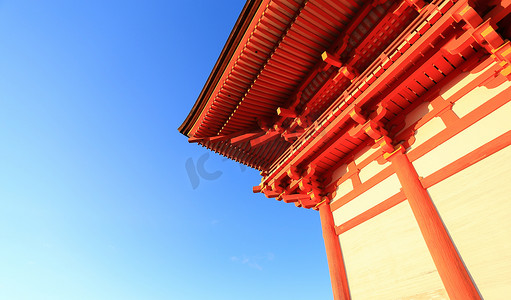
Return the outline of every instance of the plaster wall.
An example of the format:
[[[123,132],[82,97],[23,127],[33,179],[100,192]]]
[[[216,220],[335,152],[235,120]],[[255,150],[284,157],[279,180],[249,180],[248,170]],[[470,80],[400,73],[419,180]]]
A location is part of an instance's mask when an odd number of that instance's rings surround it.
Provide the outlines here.
[[[428,191],[460,255],[482,296],[486,299],[504,299],[511,294],[511,203],[511,179],[511,148],[509,146],[477,162],[468,162],[469,166],[428,187]],[[339,238],[344,257],[349,286],[352,299],[448,299],[447,295],[408,203],[404,200],[376,215],[364,219],[359,224],[340,233]],[[415,126],[415,142],[407,149],[409,153],[423,147],[433,145],[431,150],[412,161],[419,176],[426,179],[442,168],[452,166],[476,149],[498,139],[511,131],[511,104],[508,100],[511,81],[487,85],[482,83],[473,87],[463,95],[459,95],[473,80],[480,80],[491,65],[474,72],[463,72],[441,91],[440,96],[453,103],[452,112],[460,119],[447,123],[429,102],[420,105],[405,118],[405,128]],[[375,159],[378,150],[369,146],[355,154],[349,171],[347,164],[336,172],[337,192],[332,202],[337,204],[332,212],[335,224],[339,226],[356,218],[400,192],[401,185],[388,163],[383,164]],[[464,129],[438,144],[439,137],[462,123],[467,123]],[[496,98],[504,98],[504,102],[489,113],[482,113],[483,107]],[[481,114],[479,119],[471,124],[466,122]]]

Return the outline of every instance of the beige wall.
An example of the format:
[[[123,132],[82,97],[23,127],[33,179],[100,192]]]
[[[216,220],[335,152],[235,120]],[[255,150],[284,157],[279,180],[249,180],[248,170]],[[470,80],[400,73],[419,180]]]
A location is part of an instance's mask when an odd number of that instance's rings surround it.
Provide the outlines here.
[[[350,230],[340,235],[340,241],[344,256],[350,291],[352,299],[448,299],[439,276],[427,249],[411,210],[407,202],[402,202],[396,206]]]
[[[394,174],[367,191],[333,212],[334,221],[336,226],[338,226],[362,213],[394,195],[400,191],[400,185],[397,176]]]
[[[507,147],[427,189],[477,287],[484,299],[509,299],[511,295],[511,147]],[[339,237],[345,262],[350,291],[353,299],[448,299],[446,293],[407,201],[405,201],[343,233]],[[413,162],[419,176],[426,177],[503,134],[511,130],[511,103],[507,103]],[[400,184],[395,175],[391,175],[345,204],[332,213],[337,226],[361,214],[400,191]],[[495,88],[476,87],[456,102],[451,109],[458,117],[465,118],[494,96],[501,95],[511,86],[511,82],[506,82]],[[432,118],[418,129],[415,135],[416,142],[407,151],[412,151],[448,128],[439,116]],[[447,101],[473,80],[483,74],[484,70],[476,74],[465,72],[444,88],[441,94]],[[357,169],[361,170],[358,175],[363,184],[389,166],[373,162]],[[348,177],[338,187],[334,202],[344,203],[357,189]],[[406,124],[411,125],[433,111],[433,107],[426,102],[406,117]],[[354,163],[359,165],[377,150],[367,147],[354,156]],[[347,165],[334,172],[334,182],[346,175]]]
[[[511,155],[511,146],[500,151],[452,176],[428,189],[429,193],[435,204],[464,262],[484,299],[509,299],[511,295]]]
[[[453,137],[412,163],[420,176],[425,177],[431,174],[441,168],[503,134],[511,129],[511,120],[509,119],[511,115],[511,101],[493,112],[479,121]]]

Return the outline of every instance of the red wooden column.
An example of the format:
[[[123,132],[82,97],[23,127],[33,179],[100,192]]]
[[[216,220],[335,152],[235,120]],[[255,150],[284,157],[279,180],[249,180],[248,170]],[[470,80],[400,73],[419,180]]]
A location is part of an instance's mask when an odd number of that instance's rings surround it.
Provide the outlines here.
[[[350,299],[345,268],[338,236],[335,231],[335,225],[329,203],[326,201],[319,205],[319,212],[321,220],[322,229],[325,245],[330,275],[334,298],[334,300],[348,300]]]
[[[402,186],[402,190],[407,198],[428,248],[442,281],[451,300],[481,299],[481,298],[468,273],[429,195],[421,183],[417,172],[405,153],[402,145],[399,149],[386,157],[391,163],[396,174]]]

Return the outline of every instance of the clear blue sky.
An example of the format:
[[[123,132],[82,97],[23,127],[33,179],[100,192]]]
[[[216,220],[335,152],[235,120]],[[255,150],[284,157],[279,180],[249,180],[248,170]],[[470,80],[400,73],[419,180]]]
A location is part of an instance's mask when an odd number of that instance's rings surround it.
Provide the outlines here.
[[[0,280],[0,300],[67,299],[206,299],[210,300],[241,299],[332,299],[318,212],[298,208],[251,192],[251,187],[260,183],[259,173],[211,153],[204,167],[210,172],[222,172],[215,180],[200,179],[195,190],[190,179],[199,158],[209,151],[188,142],[177,130],[198,96],[245,1],[39,1],[7,0],[0,2]],[[194,168],[185,169],[186,161],[191,161]]]

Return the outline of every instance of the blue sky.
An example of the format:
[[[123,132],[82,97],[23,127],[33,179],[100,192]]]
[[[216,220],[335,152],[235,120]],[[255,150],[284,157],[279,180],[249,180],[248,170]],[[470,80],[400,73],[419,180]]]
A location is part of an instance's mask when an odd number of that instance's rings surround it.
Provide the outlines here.
[[[189,175],[197,171],[197,161],[209,151],[188,142],[177,130],[198,96],[243,6],[242,1],[11,1],[0,1],[0,164],[0,299],[332,299],[318,212],[298,208],[251,192],[251,187],[260,183],[259,173],[211,153],[204,166],[210,172],[220,172],[216,179],[200,178],[195,190]],[[186,169],[187,160],[194,168]]]

